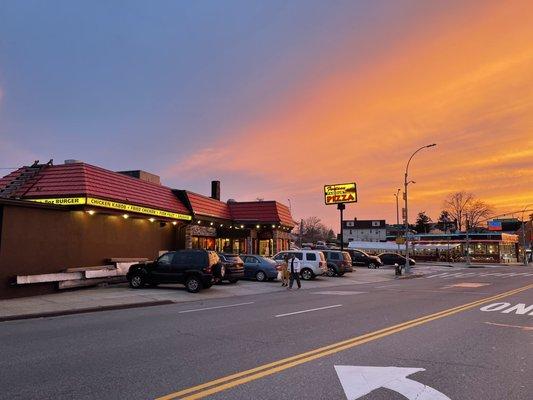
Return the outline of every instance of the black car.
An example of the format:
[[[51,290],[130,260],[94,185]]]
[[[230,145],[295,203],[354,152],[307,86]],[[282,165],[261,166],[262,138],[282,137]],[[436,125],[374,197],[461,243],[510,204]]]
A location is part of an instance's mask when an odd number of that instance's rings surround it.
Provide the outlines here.
[[[394,253],[383,253],[379,255],[378,256],[384,265],[392,265],[397,264],[401,266],[405,265],[406,258],[404,256]],[[409,261],[409,265],[414,265],[417,263],[412,259],[410,257]]]
[[[221,262],[219,257],[214,251],[198,250],[179,250],[181,251],[169,252],[162,255],[155,261],[135,264],[130,267],[126,276],[128,280],[130,287],[137,289],[144,287],[145,285],[154,286],[163,283],[183,283],[189,292],[195,293],[199,291],[203,288],[208,288],[212,286],[214,278],[219,279],[223,278],[225,274],[225,267]]]
[[[378,268],[383,265],[383,264],[379,257],[370,255],[362,251],[358,250],[349,250],[350,255],[352,260],[352,266],[365,266],[369,268]]]
[[[328,269],[326,274],[331,277],[336,276],[342,276],[346,272],[353,272],[352,261],[349,253],[340,251],[330,250],[323,250],[322,252],[326,259]]]
[[[236,283],[240,279],[244,279],[244,265],[243,261],[238,254],[219,253],[218,254],[223,266],[225,267],[225,272],[224,277],[219,280],[227,280],[231,283]]]

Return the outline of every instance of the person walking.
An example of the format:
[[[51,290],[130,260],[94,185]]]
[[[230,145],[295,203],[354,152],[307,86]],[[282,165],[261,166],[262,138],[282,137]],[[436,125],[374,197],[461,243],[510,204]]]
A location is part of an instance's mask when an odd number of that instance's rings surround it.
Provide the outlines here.
[[[290,280],[288,289],[292,289],[293,284],[295,279],[299,290],[301,287],[300,276],[300,267],[301,269],[300,261],[295,255],[294,253],[293,253],[289,262],[290,270]]]
[[[287,255],[285,255],[284,259],[280,266],[280,270],[282,285],[280,286],[288,286],[289,282],[290,272],[289,274],[289,269],[288,265],[290,257],[288,253]]]

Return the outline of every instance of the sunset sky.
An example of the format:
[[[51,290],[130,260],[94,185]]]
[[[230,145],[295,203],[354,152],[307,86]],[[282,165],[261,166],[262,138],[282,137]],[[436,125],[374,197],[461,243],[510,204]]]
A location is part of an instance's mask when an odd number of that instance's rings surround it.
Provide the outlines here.
[[[287,204],[290,198],[295,219],[316,215],[336,229],[338,212],[323,202],[323,184],[357,181],[359,203],[347,206],[346,217],[385,219],[392,224],[396,218],[394,194],[402,185],[404,166],[412,151],[431,142],[439,145],[418,154],[411,164],[410,216],[424,210],[436,220],[446,193],[467,189],[493,205],[499,213],[521,209],[533,199],[533,1],[309,1],[22,1],[0,2],[0,168],[8,168],[53,158],[57,164],[70,157],[113,170],[142,169],[160,175],[164,184],[209,195],[210,179],[221,179],[223,200],[275,199]]]

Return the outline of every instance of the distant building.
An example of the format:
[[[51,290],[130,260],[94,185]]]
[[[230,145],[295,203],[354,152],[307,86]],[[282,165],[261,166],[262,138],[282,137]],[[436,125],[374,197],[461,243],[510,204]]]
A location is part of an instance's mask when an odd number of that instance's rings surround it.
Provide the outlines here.
[[[347,220],[343,221],[343,232],[344,242],[347,243],[351,241],[385,242],[387,238],[387,228],[385,220],[358,220],[355,217],[354,220]]]

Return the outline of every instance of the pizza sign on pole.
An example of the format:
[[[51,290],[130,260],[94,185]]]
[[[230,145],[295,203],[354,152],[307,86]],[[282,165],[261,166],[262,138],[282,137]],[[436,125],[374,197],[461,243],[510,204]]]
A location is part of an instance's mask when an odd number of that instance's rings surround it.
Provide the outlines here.
[[[353,183],[348,183],[328,185],[324,185],[324,197],[326,205],[330,205],[344,203],[352,203],[357,202],[357,196],[356,183],[352,182]]]

